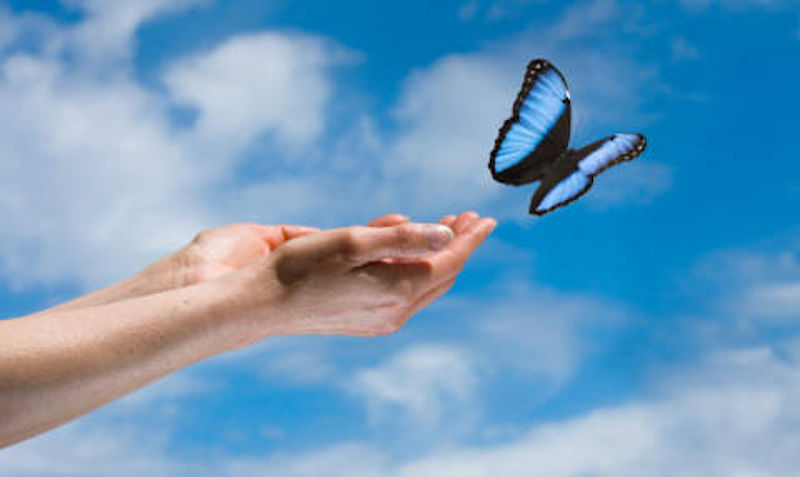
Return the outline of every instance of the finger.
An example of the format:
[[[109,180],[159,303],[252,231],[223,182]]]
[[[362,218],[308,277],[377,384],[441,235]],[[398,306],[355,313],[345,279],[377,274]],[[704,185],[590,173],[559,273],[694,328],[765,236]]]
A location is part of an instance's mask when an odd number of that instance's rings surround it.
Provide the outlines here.
[[[496,226],[496,221],[491,218],[483,218],[474,223],[470,229],[464,231],[454,239],[452,243],[444,250],[426,259],[432,265],[431,278],[432,282],[436,283],[444,281],[458,274],[461,270],[469,257],[486,238]]]
[[[445,283],[453,281],[472,252],[484,241],[495,225],[494,219],[486,218],[476,223],[474,228],[455,238],[448,248],[430,257],[418,258],[411,261],[404,261],[400,260],[373,262],[357,268],[357,271],[367,273],[383,283],[394,284],[402,282],[410,284],[414,290],[414,295],[424,296],[432,290],[438,289]]]
[[[402,214],[387,214],[372,221],[367,225],[374,227],[384,227],[402,224],[406,223],[410,220],[409,217]]]
[[[467,230],[475,223],[476,223],[479,217],[477,213],[473,211],[462,212],[457,218],[453,226],[453,230],[457,235]]]
[[[449,214],[445,216],[440,220],[440,223],[449,227],[452,229],[454,224],[456,220],[456,216],[451,214]]]

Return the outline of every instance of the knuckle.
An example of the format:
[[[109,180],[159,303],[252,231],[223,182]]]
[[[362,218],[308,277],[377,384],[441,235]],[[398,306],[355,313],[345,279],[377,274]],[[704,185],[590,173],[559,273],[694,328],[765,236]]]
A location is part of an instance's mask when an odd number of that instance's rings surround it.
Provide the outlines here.
[[[364,247],[364,240],[363,233],[357,229],[351,228],[343,231],[339,241],[340,247],[340,252],[345,255],[356,255],[362,252]]]
[[[298,255],[290,244],[286,244],[286,246],[282,247],[271,253],[271,258],[274,264],[275,275],[278,281],[281,285],[290,287],[304,280],[312,270],[308,263],[300,257]]]
[[[419,235],[418,231],[418,227],[413,224],[399,225],[395,230],[395,236],[398,242],[405,244],[410,244],[414,243]]]

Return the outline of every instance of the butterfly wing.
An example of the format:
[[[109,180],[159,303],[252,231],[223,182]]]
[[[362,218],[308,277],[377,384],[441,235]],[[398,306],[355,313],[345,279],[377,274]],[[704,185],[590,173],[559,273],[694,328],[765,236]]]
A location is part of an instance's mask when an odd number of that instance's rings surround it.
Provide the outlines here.
[[[593,183],[593,178],[589,176],[579,169],[575,168],[566,174],[561,174],[557,179],[545,178],[532,198],[529,211],[532,214],[541,216],[576,200],[588,191],[591,187]]]
[[[634,133],[630,134],[617,134],[590,144],[576,151],[577,167],[587,175],[594,176],[616,164],[634,159],[643,152],[646,146],[646,138],[641,134]]]
[[[489,167],[494,179],[500,182],[516,185],[532,182],[542,178],[544,167],[563,154],[568,146],[570,134],[570,119],[571,111],[568,87],[562,74],[546,60],[538,59],[530,62],[527,68],[522,87],[514,103],[511,117],[507,119],[501,128],[490,156]]]
[[[570,156],[562,159],[563,163],[551,168],[544,179],[531,200],[530,213],[540,216],[573,202],[587,192],[593,183],[593,178],[598,174],[618,163],[636,158],[646,148],[646,138],[640,134],[617,134],[590,144],[576,151],[571,151]]]

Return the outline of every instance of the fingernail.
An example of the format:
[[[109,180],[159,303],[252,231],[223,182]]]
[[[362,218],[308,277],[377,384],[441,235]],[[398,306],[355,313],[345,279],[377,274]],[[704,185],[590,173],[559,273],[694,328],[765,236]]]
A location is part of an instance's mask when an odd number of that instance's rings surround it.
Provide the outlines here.
[[[447,246],[454,237],[452,230],[448,227],[443,225],[432,225],[426,228],[426,236],[429,248],[435,250],[440,250]]]

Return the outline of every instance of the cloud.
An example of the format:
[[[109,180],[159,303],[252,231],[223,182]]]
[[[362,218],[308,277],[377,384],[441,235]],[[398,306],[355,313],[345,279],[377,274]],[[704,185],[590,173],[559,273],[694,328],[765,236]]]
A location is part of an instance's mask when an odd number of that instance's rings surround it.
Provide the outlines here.
[[[796,360],[785,361],[768,349],[757,348],[714,355],[688,378],[676,378],[658,397],[615,407],[595,410],[583,416],[537,426],[521,439],[489,448],[469,448],[443,452],[402,466],[396,475],[461,476],[481,476],[499,473],[510,476],[592,476],[719,475],[792,475],[798,463],[790,449],[798,444],[800,439],[792,429],[800,416],[792,404],[800,390],[796,384],[800,369]]]
[[[140,26],[163,15],[178,13],[207,2],[202,0],[126,0],[111,2],[100,0],[63,0],[63,3],[82,12],[85,17],[74,27],[70,28],[66,38],[68,47],[80,60],[94,67],[120,66],[116,62],[129,60],[135,49],[135,35]]]
[[[70,77],[69,66],[61,62],[24,55],[11,55],[0,62],[0,97],[4,105],[0,118],[7,126],[0,133],[0,192],[0,212],[6,219],[1,227],[0,267],[11,282],[18,285],[40,282],[49,283],[72,279],[90,286],[119,277],[123,271],[130,272],[191,237],[205,220],[206,213],[198,196],[197,182],[202,178],[185,153],[184,146],[169,135],[170,129],[154,99],[129,81],[88,82]]]
[[[800,263],[797,246],[791,246],[786,249],[771,253],[742,250],[721,252],[710,255],[697,266],[695,273],[698,277],[707,280],[716,295],[717,307],[722,313],[739,321],[740,325],[753,326],[783,326],[800,324]]]
[[[371,420],[378,422],[394,414],[398,410],[406,413],[418,424],[425,426],[435,426],[440,421],[443,410],[465,405],[470,402],[477,382],[469,354],[457,347],[441,344],[416,344],[395,354],[385,362],[372,368],[359,371],[354,377],[348,387],[351,393],[365,397]]]
[[[407,188],[402,189],[410,200],[412,209],[449,209],[476,206],[489,200],[502,190],[493,183],[486,167],[488,153],[498,129],[498,121],[506,114],[513,95],[506,69],[501,63],[480,55],[452,55],[439,60],[426,70],[414,72],[408,79],[394,112],[399,124],[399,132],[394,136],[383,164],[385,176],[398,178]]]
[[[788,340],[775,348],[757,347],[712,352],[699,363],[674,369],[657,380],[647,398],[611,407],[597,408],[579,416],[529,426],[519,437],[486,445],[452,445],[428,448],[422,455],[394,459],[391,451],[367,443],[344,442],[316,450],[290,454],[274,454],[264,457],[230,456],[211,453],[185,460],[168,452],[166,440],[148,430],[148,439],[110,422],[92,427],[70,426],[0,453],[0,475],[28,476],[39,475],[133,475],[146,469],[149,475],[195,475],[199,472],[217,475],[318,476],[324,475],[443,476],[483,476],[487,475],[569,477],[588,475],[613,477],[670,475],[691,476],[714,475],[746,475],[793,476],[800,463],[796,450],[800,437],[795,431],[800,415],[795,404],[800,397],[800,344]]]
[[[792,282],[760,284],[746,290],[745,294],[733,303],[732,307],[737,308],[739,312],[751,316],[760,316],[775,321],[784,321],[797,322],[800,318],[800,280]]]
[[[196,2],[75,2],[87,15],[74,25],[41,27],[43,23],[3,14],[0,18],[22,29],[34,30],[45,47],[19,51],[12,48],[0,57],[0,120],[6,125],[0,133],[0,213],[5,219],[0,229],[0,272],[11,286],[22,287],[40,283],[68,283],[91,289],[137,271],[149,262],[181,246],[202,228],[230,220],[232,210],[221,208],[238,189],[228,181],[241,158],[240,153],[262,132],[273,131],[287,148],[313,139],[325,125],[324,111],[332,87],[322,57],[326,47],[323,40],[296,34],[265,33],[236,37],[209,52],[178,61],[167,76],[174,99],[137,83],[126,61],[131,58],[137,26],[156,16],[188,7]],[[171,109],[176,99],[200,109],[196,126],[182,129],[173,123]],[[272,96],[256,91],[256,86],[269,86]],[[81,46],[84,39],[107,52]],[[216,65],[229,73],[211,74]],[[235,95],[239,90],[251,96],[244,99]]]
[[[224,144],[249,145],[258,134],[272,132],[285,145],[307,145],[319,137],[324,127],[326,109],[331,98],[332,87],[327,77],[327,69],[347,56],[346,52],[337,50],[321,38],[295,33],[262,32],[256,34],[236,36],[206,52],[202,52],[176,62],[166,73],[165,80],[174,100],[181,104],[196,108],[199,114],[194,133],[205,139]]]

